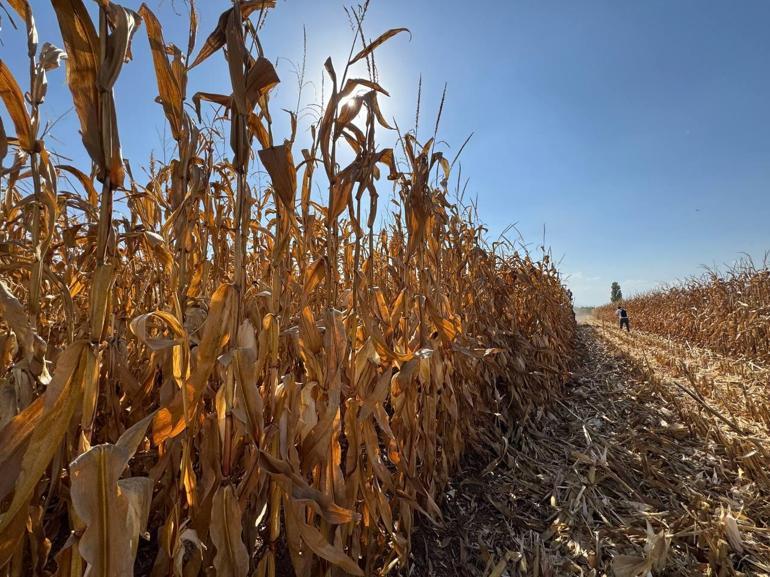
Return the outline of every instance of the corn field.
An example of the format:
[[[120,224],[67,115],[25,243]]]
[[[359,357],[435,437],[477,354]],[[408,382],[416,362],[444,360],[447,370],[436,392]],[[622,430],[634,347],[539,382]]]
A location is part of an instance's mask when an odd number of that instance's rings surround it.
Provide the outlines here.
[[[377,102],[388,93],[375,76],[374,52],[403,29],[390,30],[364,42],[363,9],[354,13],[358,30],[349,61],[323,65],[330,92],[310,130],[312,145],[297,151],[297,117],[289,135],[274,134],[269,94],[281,80],[258,39],[272,0],[235,1],[198,48],[194,5],[190,13],[190,41],[184,49],[165,42],[161,24],[146,4],[135,10],[104,0],[90,13],[81,0],[8,0],[12,13],[27,25],[29,77],[15,77],[0,60],[0,95],[12,125],[0,129],[0,375],[0,575],[188,576],[381,575],[408,564],[411,536],[418,518],[440,520],[437,499],[481,426],[522,420],[557,393],[568,375],[575,328],[571,301],[550,258],[534,259],[504,243],[488,245],[473,210],[450,201],[451,161],[436,149],[436,133],[427,139],[391,128]],[[157,96],[176,146],[173,160],[122,158],[113,88],[124,66],[143,66],[156,78]],[[40,132],[48,75],[65,73],[82,134],[69,137],[90,156],[90,166],[59,165]],[[220,58],[231,78],[231,94],[187,93],[188,77],[208,58]],[[64,46],[38,42],[31,9],[55,11]],[[149,42],[153,62],[131,62],[131,42]],[[257,184],[251,176],[256,165],[269,174],[269,184]],[[383,218],[378,197],[387,191],[394,199]],[[217,125],[203,120],[205,110],[216,110]],[[317,200],[313,187],[323,187],[328,203]],[[147,167],[145,180],[132,167]]]
[[[627,310],[633,327],[714,351],[732,357],[745,357],[766,365],[770,362],[770,272],[767,261],[758,266],[751,259],[745,258],[723,272],[713,270],[702,276],[688,279],[674,285],[626,299],[623,304]],[[596,308],[596,315],[604,321],[616,322],[614,304]]]

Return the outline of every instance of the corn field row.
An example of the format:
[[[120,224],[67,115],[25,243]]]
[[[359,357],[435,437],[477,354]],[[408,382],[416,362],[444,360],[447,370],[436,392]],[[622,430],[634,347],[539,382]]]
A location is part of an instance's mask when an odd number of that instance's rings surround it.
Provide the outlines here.
[[[136,10],[101,0],[94,20],[81,0],[51,0],[63,38],[62,48],[38,41],[32,11],[52,9],[43,3],[7,0],[28,31],[29,78],[15,77],[0,60],[0,95],[13,125],[0,133],[0,335],[0,575],[192,576],[369,575],[406,565],[417,516],[440,519],[436,500],[465,451],[491,423],[521,419],[556,393],[567,376],[575,329],[570,299],[553,264],[486,242],[472,210],[449,201],[450,162],[436,148],[435,134],[421,143],[414,132],[395,135],[377,103],[387,93],[374,75],[374,52],[400,29],[363,41],[363,9],[354,13],[359,30],[349,60],[339,69],[328,59],[324,70],[331,90],[307,148],[296,150],[297,118],[289,135],[274,134],[269,95],[280,79],[257,35],[274,0],[235,1],[196,51],[197,20],[193,6],[188,47],[166,44],[161,24],[146,4]],[[143,66],[155,72],[158,98],[176,145],[171,161],[122,158],[113,88],[124,66]],[[66,72],[90,167],[59,164],[40,134],[48,75]],[[232,82],[231,94],[187,93],[188,76],[207,58],[222,58]],[[149,42],[153,63],[130,62],[131,42]],[[387,218],[377,219],[379,191],[394,194]],[[258,186],[250,176],[258,165],[269,175],[270,185]],[[206,109],[217,111],[218,129],[201,119]],[[327,204],[314,198],[313,187],[325,187]],[[378,134],[398,142],[395,148],[380,147]],[[128,168],[146,163],[147,179]]]
[[[626,299],[622,305],[627,309],[633,327],[734,357],[745,357],[770,366],[770,269],[767,262],[758,265],[746,257],[724,272],[713,270],[702,276],[687,279],[677,284]],[[614,304],[596,308],[597,317],[606,321],[616,322]]]

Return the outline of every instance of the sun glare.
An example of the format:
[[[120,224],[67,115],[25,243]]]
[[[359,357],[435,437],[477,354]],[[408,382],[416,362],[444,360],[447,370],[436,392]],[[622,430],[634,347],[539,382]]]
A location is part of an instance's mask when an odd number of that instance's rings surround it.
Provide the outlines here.
[[[363,89],[360,89],[341,99],[339,103],[339,107],[342,108],[352,106],[356,100],[358,98],[364,95],[367,91]]]

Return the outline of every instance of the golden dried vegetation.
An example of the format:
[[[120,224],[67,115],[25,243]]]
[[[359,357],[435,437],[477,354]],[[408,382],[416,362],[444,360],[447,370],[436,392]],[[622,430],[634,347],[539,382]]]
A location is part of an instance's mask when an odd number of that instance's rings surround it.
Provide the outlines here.
[[[307,148],[296,150],[297,118],[285,139],[274,134],[269,102],[279,77],[257,37],[272,0],[238,1],[223,13],[199,50],[195,51],[197,20],[193,9],[187,49],[165,43],[161,24],[145,4],[136,12],[107,0],[99,0],[95,22],[81,0],[52,0],[64,46],[39,45],[28,0],[8,0],[28,29],[29,86],[0,62],[0,94],[15,134],[0,130],[0,160],[14,153],[0,184],[0,574],[226,576],[375,574],[407,563],[415,515],[440,519],[436,500],[467,446],[479,441],[478,429],[493,419],[523,419],[558,390],[566,377],[575,329],[570,300],[550,260],[537,261],[500,246],[487,247],[471,211],[448,201],[451,164],[435,147],[435,135],[421,143],[413,131],[399,136],[397,149],[379,147],[375,134],[391,130],[377,102],[386,92],[374,76],[373,54],[398,28],[365,43],[357,11],[358,43],[339,73],[330,59],[324,65],[330,91]],[[147,158],[148,178],[136,179],[121,153],[114,88],[124,65],[154,68],[159,102],[175,142],[175,157],[165,164]],[[60,165],[45,143],[40,130],[47,78],[63,64],[90,166]],[[186,93],[195,65],[223,51],[232,85],[230,94]],[[377,219],[378,187],[393,190],[395,207],[384,225]],[[149,41],[153,63],[129,63],[132,42]],[[217,129],[201,119],[207,106],[217,110]],[[255,165],[269,174],[269,186],[253,182]],[[312,187],[325,187],[328,204],[315,200]]]
[[[715,270],[700,277],[691,278],[669,287],[639,295],[624,301],[633,327],[729,356],[747,358],[766,366],[770,365],[770,270],[766,261],[758,266],[750,259],[744,258],[723,272]],[[602,320],[616,322],[613,304],[596,308],[595,314]]]
[[[641,331],[628,332],[594,321],[578,326],[577,364],[563,395],[522,426],[500,431],[509,441],[502,450],[490,441],[490,452],[472,451],[464,462],[462,472],[450,480],[442,508],[444,524],[421,527],[413,539],[413,574],[458,577],[574,575],[627,577],[666,576],[757,576],[770,574],[770,479],[766,468],[769,436],[767,401],[768,370],[758,371],[748,362],[728,358]]]

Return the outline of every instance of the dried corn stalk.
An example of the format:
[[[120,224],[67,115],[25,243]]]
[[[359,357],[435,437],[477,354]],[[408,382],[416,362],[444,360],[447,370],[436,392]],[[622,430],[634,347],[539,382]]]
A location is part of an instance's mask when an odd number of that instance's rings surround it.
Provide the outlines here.
[[[624,302],[635,327],[679,341],[706,348],[728,356],[749,358],[767,367],[770,362],[770,271],[766,262],[758,266],[746,257],[723,272],[714,270],[700,277],[691,278],[674,285],[634,296]],[[598,318],[615,323],[614,306],[606,305],[595,310]]]
[[[440,518],[436,500],[466,448],[474,443],[490,412],[518,420],[557,393],[568,374],[574,330],[571,302],[551,261],[487,246],[472,211],[448,202],[449,162],[435,148],[435,136],[422,144],[412,131],[401,138],[403,158],[378,143],[393,134],[378,105],[388,94],[374,76],[376,50],[402,30],[390,30],[363,46],[354,45],[340,75],[329,59],[324,67],[333,88],[306,150],[295,148],[296,125],[284,140],[273,134],[269,92],[280,80],[257,35],[270,0],[234,2],[194,56],[197,17],[192,4],[187,50],[166,43],[160,22],[146,5],[136,13],[106,0],[100,0],[96,25],[80,0],[52,0],[65,44],[68,82],[93,167],[54,166],[35,130],[41,99],[24,102],[17,80],[0,64],[3,101],[14,123],[15,137],[0,131],[0,152],[17,152],[0,181],[0,403],[0,568],[15,575],[44,567],[59,574],[276,575],[291,564],[296,575],[369,574],[407,562],[416,514]],[[178,147],[167,166],[151,160],[146,182],[134,180],[121,158],[112,90],[142,20],[153,61],[130,64],[155,70],[160,103]],[[187,114],[187,80],[200,62],[223,51],[232,84],[231,94],[195,93],[191,98],[199,117]],[[230,159],[217,153],[225,148],[203,112],[217,106],[229,124]],[[387,226],[377,225],[378,190],[393,189],[397,205]],[[51,49],[31,56],[34,71],[50,70],[64,55]],[[270,185],[261,188],[248,177],[257,163],[270,177]],[[328,206],[313,201],[313,184],[327,188]],[[123,211],[113,210],[118,187],[130,192]],[[12,0],[11,6],[31,22],[26,1]],[[43,530],[25,529],[44,507]],[[40,181],[25,197],[24,179]]]

